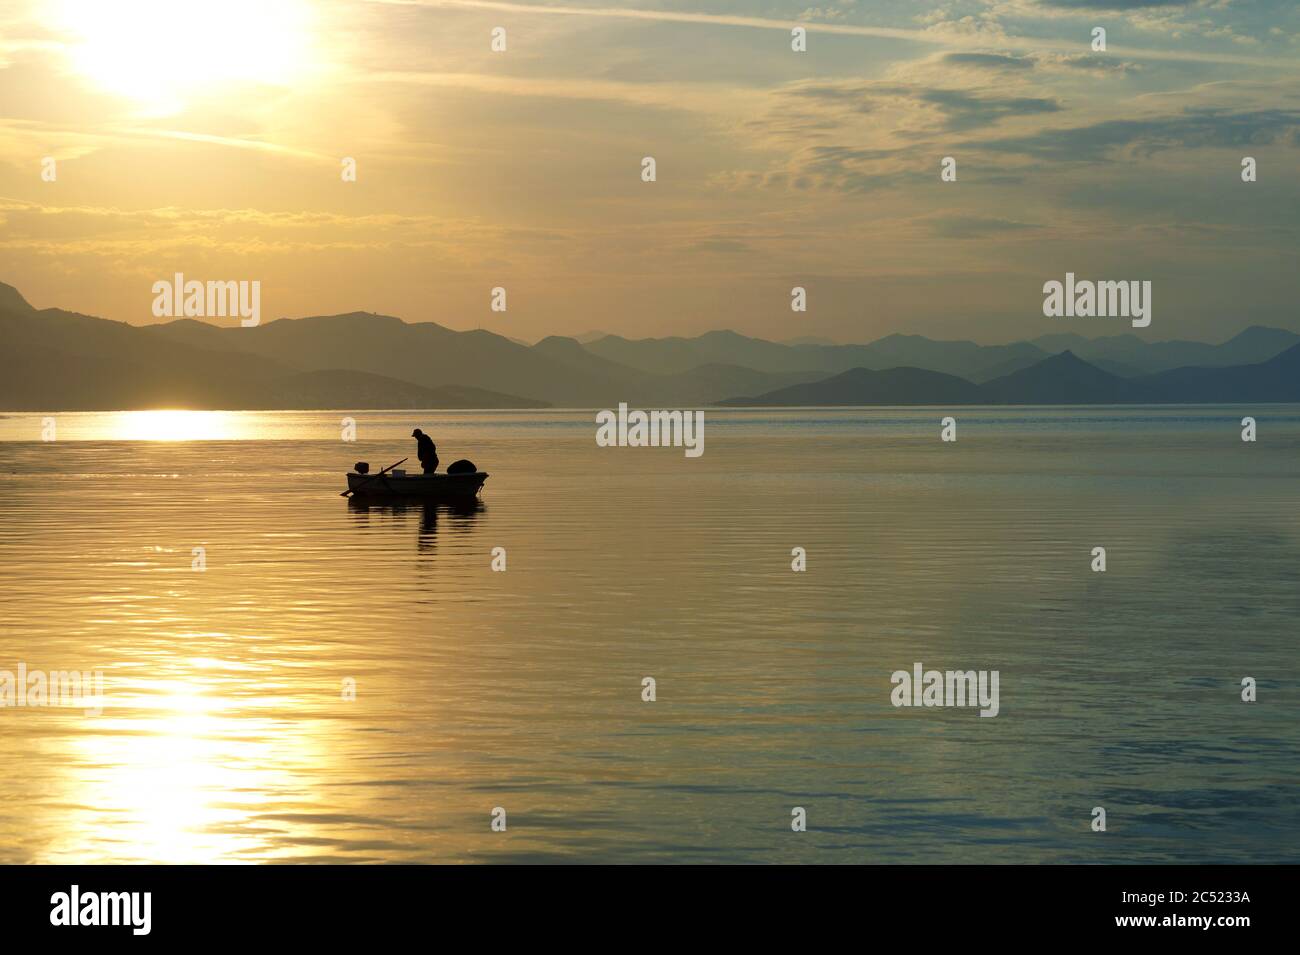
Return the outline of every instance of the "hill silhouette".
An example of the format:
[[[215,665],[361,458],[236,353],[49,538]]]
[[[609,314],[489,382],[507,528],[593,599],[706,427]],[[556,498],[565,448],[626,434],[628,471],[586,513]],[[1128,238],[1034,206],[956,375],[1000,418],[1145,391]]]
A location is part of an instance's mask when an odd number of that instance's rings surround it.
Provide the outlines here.
[[[1136,382],[1100,369],[1079,358],[1070,349],[1032,365],[985,383],[979,390],[984,401],[993,404],[1070,404],[1123,403],[1136,400]]]
[[[860,368],[827,379],[746,398],[734,398],[719,403],[728,406],[799,406],[945,404],[1085,405],[1093,404],[1282,403],[1300,402],[1300,345],[1296,345],[1265,362],[1229,367],[1188,367],[1136,378],[1124,378],[1095,367],[1068,350],[1033,365],[981,385],[944,375],[941,381],[918,369],[894,369],[895,375]],[[917,399],[929,389],[931,395],[945,394],[949,397]]]
[[[762,404],[1090,404],[1123,402],[1300,401],[1292,382],[1299,334],[1254,326],[1217,345],[1186,341],[1146,342],[1131,333],[1088,340],[1066,332],[1004,345],[932,340],[918,335],[890,335],[869,344],[777,343],[722,330],[691,338],[627,339],[605,334],[588,341],[550,335],[531,346],[486,330],[457,331],[433,322],[407,322],[393,316],[361,312],[272,321],[249,329],[186,319],[138,327],[56,308],[34,309],[13,286],[0,284],[0,406],[12,410],[88,410],[160,407],[230,408],[517,407],[615,407],[620,401],[645,407]],[[1182,355],[1199,357],[1199,363],[1163,368]]]
[[[882,370],[856,368],[820,381],[794,385],[773,391],[753,399],[739,398],[722,401],[721,405],[812,406],[973,404],[980,402],[981,392],[979,386],[958,377],[916,368],[897,368]]]
[[[242,409],[271,408],[476,407],[538,407],[546,402],[465,386],[424,387],[390,377],[337,368],[303,372],[286,363],[229,347],[219,328],[187,320],[174,336],[154,334],[148,329],[55,309],[33,310],[10,286],[0,286],[0,407],[10,410],[112,410],[163,407]]]

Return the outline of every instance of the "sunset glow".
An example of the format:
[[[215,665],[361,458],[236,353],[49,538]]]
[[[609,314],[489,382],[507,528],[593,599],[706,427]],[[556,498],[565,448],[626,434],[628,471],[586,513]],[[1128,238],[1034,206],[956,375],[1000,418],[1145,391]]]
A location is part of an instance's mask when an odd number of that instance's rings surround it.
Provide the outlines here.
[[[1178,337],[1219,341],[1252,324],[1278,325],[1291,312],[1288,273],[1298,186],[1297,6],[1281,3],[924,2],[571,4],[253,0],[16,0],[0,22],[0,126],[0,208],[9,281],[39,308],[54,305],[141,325],[151,321],[151,285],[179,273],[199,281],[260,281],[269,319],[365,311],[536,341],[548,335],[694,336],[720,327],[776,341],[808,335],[860,343],[896,333],[994,343],[1039,335],[1044,274],[1150,279]],[[787,295],[795,284],[809,287],[809,311],[792,318]],[[509,311],[489,311],[487,293],[508,285]],[[1258,161],[1257,182],[1239,180],[1243,155]],[[791,50],[791,24],[807,28],[806,52]],[[640,181],[644,156],[658,160],[657,182]],[[1090,46],[1097,27],[1109,30],[1105,53]],[[57,181],[41,180],[43,158],[57,162]],[[943,158],[955,159],[955,180],[940,180]],[[1234,282],[1254,290],[1249,302],[1237,301]]]
[[[300,77],[308,59],[311,7],[303,0],[278,0],[269,4],[252,0],[124,0],[110,4],[88,0],[61,0],[58,18],[71,37],[67,52],[74,71],[92,82],[98,90],[130,99],[147,111],[160,114],[176,113],[196,97],[249,95],[246,86],[290,84]]]

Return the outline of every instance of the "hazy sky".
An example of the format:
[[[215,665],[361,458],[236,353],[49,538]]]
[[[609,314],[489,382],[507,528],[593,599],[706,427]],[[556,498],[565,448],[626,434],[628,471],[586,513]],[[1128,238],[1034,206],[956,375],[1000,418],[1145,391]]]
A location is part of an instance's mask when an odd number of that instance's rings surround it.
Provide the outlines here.
[[[0,0],[0,276],[34,302],[139,323],[151,321],[152,282],[172,277],[260,280],[263,319],[364,310],[529,338],[599,329],[639,338],[727,327],[772,339],[816,335],[861,342],[895,331],[996,342],[1067,330],[1096,335],[1130,331],[1125,320],[1044,318],[1042,284],[1056,277],[1152,280],[1153,320],[1143,337],[1223,339],[1252,322],[1299,329],[1300,5],[1293,0],[1210,0],[1164,4],[1140,0],[822,0],[646,0],[540,3],[253,0]],[[791,286],[808,288],[808,313],[790,311]],[[808,26],[808,52],[792,52],[790,28]],[[491,287],[508,289],[508,312],[489,311]],[[1258,182],[1241,182],[1242,156],[1258,159]],[[942,157],[957,158],[957,182],[940,181]],[[657,182],[641,181],[642,156],[656,158]],[[1107,29],[1107,52],[1091,51],[1093,26]],[[490,50],[492,28],[505,27],[507,52]],[[342,158],[356,158],[357,182],[341,180]],[[42,181],[43,158],[55,157],[57,180]]]

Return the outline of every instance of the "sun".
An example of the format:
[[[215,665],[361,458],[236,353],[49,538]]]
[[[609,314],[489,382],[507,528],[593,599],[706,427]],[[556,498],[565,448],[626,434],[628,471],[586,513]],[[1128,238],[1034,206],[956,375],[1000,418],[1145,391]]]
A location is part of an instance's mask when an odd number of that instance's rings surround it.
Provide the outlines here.
[[[178,112],[194,99],[224,93],[237,94],[238,87],[254,85],[292,85],[307,68],[313,13],[305,0],[61,0],[59,7],[61,26],[68,32],[71,66],[104,92],[129,98],[149,112],[166,113]]]

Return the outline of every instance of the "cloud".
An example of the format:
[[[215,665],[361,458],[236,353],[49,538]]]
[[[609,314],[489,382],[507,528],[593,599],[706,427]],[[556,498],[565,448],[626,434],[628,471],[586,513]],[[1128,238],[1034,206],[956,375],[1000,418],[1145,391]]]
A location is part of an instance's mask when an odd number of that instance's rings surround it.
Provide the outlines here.
[[[1041,5],[1067,8],[1089,10],[1114,10],[1118,11],[1137,10],[1165,7],[1173,8],[1193,6],[1197,5],[1197,0],[1041,0]]]
[[[1045,129],[1029,135],[984,141],[978,144],[981,149],[1007,153],[1026,154],[1057,161],[1096,162],[1106,160],[1113,151],[1127,148],[1142,156],[1177,148],[1233,148],[1281,143],[1294,146],[1300,144],[1300,110],[1272,109],[1238,112],[1219,109],[1189,109],[1174,116],[1106,121],[1068,129]]]
[[[706,252],[728,254],[749,253],[753,251],[751,246],[742,241],[730,238],[714,237],[697,242],[690,246],[690,251]]]
[[[982,238],[1032,230],[1039,228],[1038,224],[994,217],[943,214],[926,219],[933,234],[943,238],[966,239]]]
[[[992,125],[1005,118],[1058,112],[1063,108],[1056,100],[1044,97],[1003,97],[976,95],[963,90],[937,89],[918,93],[918,100],[937,106],[945,117],[945,126],[948,130],[957,131]]]
[[[976,49],[993,44],[1003,47],[1031,52],[1046,50],[1067,53],[1077,50],[1077,41],[1041,37],[1019,37],[1006,34],[994,15],[989,14],[948,19],[944,12],[921,19],[929,25],[922,29],[874,26],[839,22],[815,22],[810,24],[810,33],[890,39]],[[543,6],[497,0],[369,0],[384,5],[429,8],[461,8],[541,16],[578,17],[688,24],[700,26],[774,30],[789,33],[792,21],[767,17],[612,7],[585,7],[556,4]],[[1271,58],[1186,49],[1148,49],[1126,48],[1126,54],[1132,57],[1181,61],[1231,63],[1260,68],[1279,68],[1293,71],[1300,67],[1292,58]],[[1135,9],[1156,9],[1170,4],[1149,4]]]
[[[945,63],[986,69],[1003,70],[1026,70],[1033,69],[1036,64],[1035,58],[1029,57],[1021,57],[1005,54],[981,53],[949,53],[944,55],[943,59]]]
[[[758,136],[753,145],[763,152],[782,150],[785,157],[762,170],[736,170],[716,176],[715,185],[740,191],[765,188],[863,193],[927,182],[937,177],[937,159],[960,143],[960,134],[993,128],[1005,122],[1035,119],[1060,113],[1064,107],[1053,97],[1024,95],[1008,96],[989,90],[971,90],[883,80],[818,81],[790,84],[772,92],[772,108],[744,125]],[[812,128],[790,123],[793,114]],[[792,111],[790,100],[799,103]]]
[[[1063,54],[1059,53],[1033,53],[1020,56],[1007,53],[978,53],[957,52],[940,55],[940,64],[983,72],[1002,73],[1019,73],[1031,71],[1065,72],[1124,73],[1140,70],[1140,65],[1129,61],[1118,59],[1113,56],[1088,53]]]
[[[929,24],[923,31],[925,35],[933,37],[944,37],[957,42],[984,41],[1000,42],[1008,39],[1005,30],[994,17],[987,15],[982,17],[966,16],[956,19],[947,19],[940,13],[922,19]]]
[[[817,144],[799,150],[782,164],[764,171],[748,170],[726,172],[715,177],[711,185],[744,194],[757,189],[787,189],[799,191],[827,191],[849,193],[864,193],[920,181],[923,177],[908,160],[907,154],[900,150],[871,149],[835,144]]]
[[[384,249],[396,243],[435,246],[451,252],[462,246],[526,248],[541,237],[473,221],[432,216],[377,213],[351,215],[329,212],[273,212],[250,208],[184,209],[170,206],[131,210],[107,206],[57,206],[0,197],[0,213],[6,224],[0,247],[106,254],[123,253],[144,256],[191,246],[219,249],[244,255],[316,250],[325,248]]]
[[[1086,53],[1076,54],[1044,54],[1035,58],[1039,66],[1045,69],[1058,69],[1072,71],[1082,71],[1100,74],[1111,73],[1125,73],[1141,71],[1141,65],[1133,62],[1117,59],[1112,56]]]
[[[995,124],[1005,118],[1058,112],[1063,108],[1054,98],[1034,96],[1000,96],[993,93],[949,88],[929,88],[919,85],[869,81],[840,81],[793,85],[779,91],[779,95],[816,101],[833,109],[860,114],[873,113],[890,106],[908,111],[924,125],[955,131]],[[927,116],[937,117],[937,121],[926,122]]]

